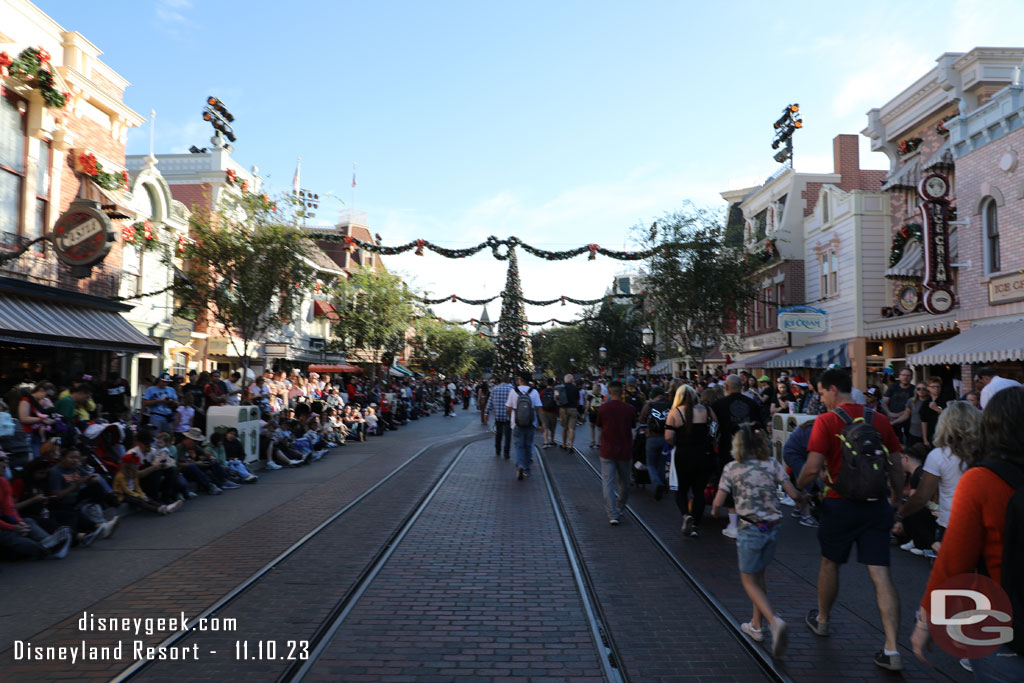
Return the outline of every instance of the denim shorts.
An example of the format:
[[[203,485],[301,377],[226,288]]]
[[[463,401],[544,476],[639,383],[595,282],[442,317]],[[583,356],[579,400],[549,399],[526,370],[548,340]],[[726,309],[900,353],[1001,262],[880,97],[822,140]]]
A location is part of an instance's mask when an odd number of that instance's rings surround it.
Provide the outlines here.
[[[756,526],[750,525],[739,529],[736,541],[740,572],[747,574],[755,574],[764,570],[774,557],[777,545],[778,525],[773,526],[769,531],[762,531]]]

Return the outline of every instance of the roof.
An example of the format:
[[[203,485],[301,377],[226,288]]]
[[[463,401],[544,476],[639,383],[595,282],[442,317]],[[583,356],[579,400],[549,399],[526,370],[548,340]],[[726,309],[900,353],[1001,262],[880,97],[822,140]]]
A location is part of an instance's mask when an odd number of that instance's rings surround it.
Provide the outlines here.
[[[306,255],[313,264],[319,269],[340,274],[343,272],[339,265],[324,252],[319,246],[314,243],[310,242]]]

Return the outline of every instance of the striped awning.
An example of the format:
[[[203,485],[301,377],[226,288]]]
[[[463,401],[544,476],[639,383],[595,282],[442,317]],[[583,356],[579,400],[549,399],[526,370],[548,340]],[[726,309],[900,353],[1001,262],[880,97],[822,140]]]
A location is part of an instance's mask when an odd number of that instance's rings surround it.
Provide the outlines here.
[[[414,373],[409,370],[401,365],[396,363],[389,367],[389,375],[397,377],[414,377]]]
[[[766,363],[786,353],[789,349],[774,349],[755,353],[748,356],[736,359],[731,365],[732,368],[743,369],[751,369],[767,367]]]
[[[913,366],[975,363],[1024,360],[1024,320],[1005,323],[977,325],[919,353],[908,356],[907,363]]]
[[[137,352],[142,351],[159,352],[161,346],[139,332],[117,312],[0,293],[0,342],[108,351]]]
[[[912,278],[919,279],[923,277],[923,268],[924,260],[922,242],[917,240],[906,243],[903,255],[898,263],[885,271],[885,278],[900,279]],[[959,257],[958,246],[958,231],[954,229],[949,232],[949,250],[951,263],[956,263]]]
[[[847,357],[847,345],[850,339],[838,341],[824,342],[813,344],[794,350],[783,356],[766,362],[763,367],[770,368],[826,368],[830,365],[835,364],[846,368],[849,364]]]

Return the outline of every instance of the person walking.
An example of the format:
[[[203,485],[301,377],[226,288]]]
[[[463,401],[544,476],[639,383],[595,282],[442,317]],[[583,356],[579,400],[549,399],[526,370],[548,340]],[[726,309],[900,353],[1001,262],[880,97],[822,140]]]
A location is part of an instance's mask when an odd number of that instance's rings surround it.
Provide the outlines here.
[[[506,405],[506,410],[509,420],[514,424],[513,438],[516,449],[516,461],[517,479],[521,480],[531,475],[530,468],[532,461],[532,454],[533,444],[536,428],[541,418],[541,399],[539,393],[530,386],[531,374],[523,371],[518,378],[518,385],[509,393]]]
[[[782,520],[776,490],[780,486],[794,499],[799,498],[799,492],[792,486],[782,465],[771,456],[771,447],[767,437],[759,426],[746,423],[741,426],[734,438],[732,450],[734,460],[725,466],[713,504],[712,515],[724,504],[727,495],[732,494],[739,516],[737,547],[741,583],[753,605],[752,621],[741,624],[741,630],[758,643],[764,639],[762,619],[767,622],[772,638],[772,657],[780,657],[787,646],[787,625],[773,609],[768,599],[764,571],[775,555],[779,526]]]
[[[498,383],[490,392],[486,406],[483,412],[485,425],[491,415],[494,415],[495,431],[495,455],[499,457],[503,455],[505,459],[510,459],[511,437],[511,422],[505,407],[513,387],[503,378],[497,378]]]
[[[650,391],[650,399],[641,410],[638,420],[640,424],[646,427],[646,440],[645,449],[646,463],[651,482],[655,486],[654,497],[660,501],[667,489],[666,478],[667,455],[666,448],[666,422],[672,405],[665,397],[663,387],[655,385]]]
[[[719,424],[718,459],[717,467],[720,471],[732,458],[731,449],[734,436],[742,424],[759,422],[761,413],[760,404],[742,393],[742,383],[738,375],[728,375],[724,382],[725,397],[718,400],[712,405],[712,410]],[[721,533],[729,538],[736,539],[738,531],[738,519],[731,498],[726,499],[725,506],[728,511],[729,523]]]
[[[695,389],[689,385],[682,385],[676,392],[670,412],[666,420],[665,437],[667,442],[673,446],[672,469],[675,474],[677,486],[675,500],[683,519],[681,531],[685,537],[698,537],[700,524],[703,518],[706,505],[705,488],[714,464],[714,451],[710,429],[716,418],[711,408],[699,402]]]
[[[635,408],[623,401],[623,386],[621,382],[613,381],[608,384],[609,395],[608,400],[598,410],[597,425],[601,430],[600,460],[605,510],[611,526],[619,526],[628,498],[632,457],[633,428],[636,423],[637,415]]]
[[[1005,535],[1015,527],[1007,518],[1019,500],[1024,481],[1024,390],[1020,386],[1003,389],[991,396],[981,417],[981,463],[963,473],[955,490],[952,506],[956,513],[951,518],[917,613],[916,623],[911,640],[914,653],[923,663],[928,663],[926,652],[929,644],[933,593],[942,588],[947,580],[958,575],[976,573],[980,565],[992,581],[1003,586],[1019,585],[1021,569],[1003,566],[1005,561],[1019,560],[1020,524],[1016,525],[1017,553],[1006,552],[1003,544],[1015,542]],[[1024,635],[1019,616],[1013,615],[1013,641],[1003,645],[987,656],[970,660],[976,681],[1024,681],[1024,656],[1021,652]],[[996,631],[991,625],[982,630]]]
[[[588,411],[588,418],[590,425],[590,433],[591,437],[590,448],[599,448],[600,433],[597,427],[597,416],[599,408],[605,402],[605,397],[600,382],[594,382],[589,392],[587,392],[586,399]]]
[[[575,428],[584,405],[583,394],[579,386],[574,383],[574,375],[566,374],[563,379],[563,384],[556,388],[556,398],[559,408],[559,420],[562,430],[562,449],[571,451],[574,447]]]
[[[823,637],[829,635],[829,621],[839,588],[839,567],[848,561],[851,548],[856,543],[858,563],[867,565],[869,575],[874,585],[885,637],[884,647],[873,656],[877,666],[890,670],[902,670],[902,659],[896,645],[899,628],[899,598],[890,571],[890,533],[893,526],[893,508],[898,506],[903,487],[903,476],[899,455],[901,447],[888,418],[853,402],[851,376],[841,369],[826,370],[818,380],[818,390],[828,411],[816,418],[808,445],[808,460],[798,478],[797,489],[804,489],[821,475],[827,485],[818,535],[822,555],[818,578],[818,607],[807,612],[805,622],[812,632]]]
[[[556,401],[556,390],[554,380],[555,379],[548,377],[545,385],[540,392],[541,402],[541,424],[543,435],[543,443],[542,448],[549,448],[555,446],[555,433],[557,428],[558,414],[559,407]]]

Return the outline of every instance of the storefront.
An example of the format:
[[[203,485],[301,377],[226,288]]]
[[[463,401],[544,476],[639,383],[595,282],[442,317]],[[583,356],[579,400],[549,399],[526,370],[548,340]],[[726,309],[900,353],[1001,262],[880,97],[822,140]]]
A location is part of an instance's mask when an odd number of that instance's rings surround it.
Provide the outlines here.
[[[969,366],[974,371],[983,366],[993,367],[1001,376],[1024,382],[1024,316],[1005,320],[980,321],[959,334],[918,353],[909,355],[907,359],[908,364],[917,367],[925,366],[929,368],[948,368],[952,378],[960,379],[961,366]],[[958,381],[953,384],[959,395],[968,390]]]
[[[132,356],[140,353],[159,354],[160,346],[136,330],[121,314],[129,310],[130,306],[109,299],[51,287],[12,278],[0,278],[0,393],[15,384],[45,379],[64,384],[75,374],[84,373],[99,378],[110,372],[121,373],[129,368]]]

